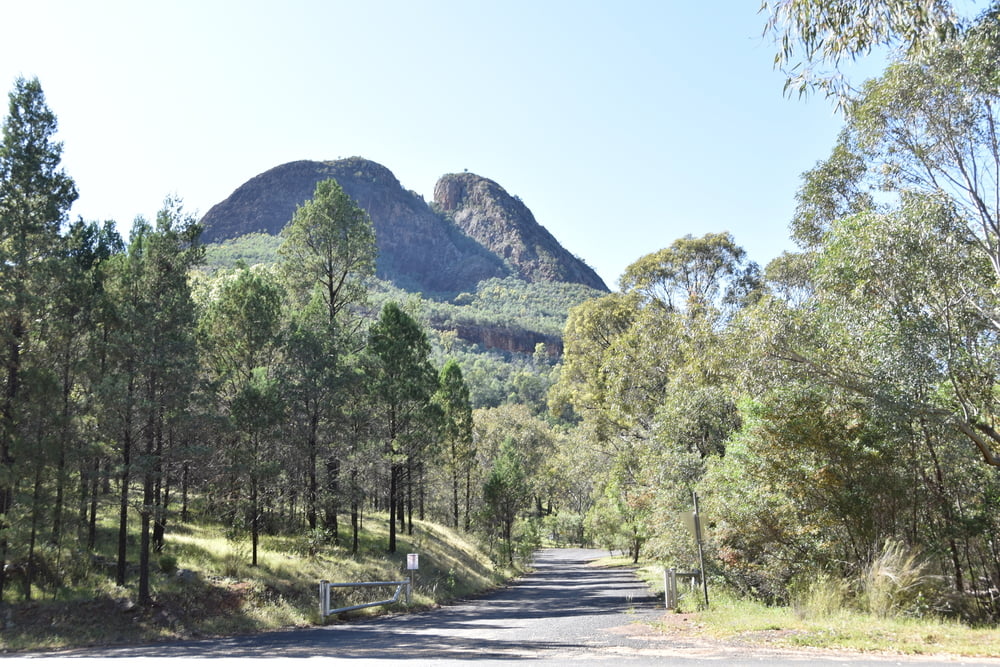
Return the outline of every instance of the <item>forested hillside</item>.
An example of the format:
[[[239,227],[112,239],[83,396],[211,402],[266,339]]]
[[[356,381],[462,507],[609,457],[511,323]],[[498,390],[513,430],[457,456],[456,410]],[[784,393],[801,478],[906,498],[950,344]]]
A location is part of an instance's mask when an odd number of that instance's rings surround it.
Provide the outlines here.
[[[421,518],[446,524],[485,545],[498,566],[513,563],[545,540],[595,543],[686,571],[700,566],[698,549],[682,519],[698,494],[706,536],[702,548],[709,583],[749,597],[808,609],[813,602],[885,615],[939,615],[992,624],[1000,618],[1000,293],[999,14],[995,10],[906,55],[845,102],[845,126],[832,152],[804,174],[790,233],[798,248],[760,268],[729,233],[689,234],[634,260],[613,292],[554,271],[564,262],[547,241],[504,217],[518,207],[477,176],[449,176],[431,225],[490,269],[444,286],[421,267],[385,274],[377,219],[335,178],[320,178],[281,227],[203,245],[201,224],[170,199],[154,221],[138,220],[126,242],[110,224],[65,220],[76,186],[61,167],[54,120],[37,81],[19,80],[11,94],[0,153],[0,374],[0,601],[7,603],[63,593],[79,578],[110,575],[73,571],[65,563],[112,563],[111,580],[144,606],[155,602],[155,558],[169,551],[174,528],[201,519],[228,526],[253,566],[263,537],[305,535],[318,551],[393,551]],[[377,548],[358,537],[371,521],[386,528]],[[370,183],[391,177],[369,164],[358,170]],[[513,259],[496,263],[501,246]],[[417,283],[441,289],[412,292]]]

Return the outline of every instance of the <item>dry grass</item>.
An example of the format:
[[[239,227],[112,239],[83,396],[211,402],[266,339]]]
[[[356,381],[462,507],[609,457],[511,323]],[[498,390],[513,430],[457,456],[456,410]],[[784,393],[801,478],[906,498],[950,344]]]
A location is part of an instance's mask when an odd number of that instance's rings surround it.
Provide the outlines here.
[[[674,623],[669,614],[660,631],[675,635],[680,632],[742,645],[776,648],[819,648],[902,655],[931,655],[1000,658],[1000,629],[969,626],[958,621],[931,616],[917,617],[904,615],[926,578],[919,563],[901,550],[882,559],[877,559],[862,586],[861,601],[869,607],[860,611],[849,585],[834,578],[819,578],[810,586],[803,587],[792,606],[776,607],[743,599],[737,599],[715,590],[710,591],[710,608],[699,611],[700,590],[680,597],[684,623]],[[662,592],[662,566],[648,563],[637,571],[653,590]],[[620,559],[607,559],[608,565],[623,565]]]
[[[812,647],[910,655],[940,655],[982,657],[1000,657],[1000,630],[993,628],[972,628],[959,622],[933,618],[923,619],[878,615],[847,610],[832,611],[821,615],[804,616],[791,607],[769,607],[756,603],[722,598],[713,600],[710,609],[694,615],[702,633],[712,637],[775,647]]]
[[[175,526],[168,537],[166,553],[176,570],[152,573],[153,605],[146,609],[135,604],[135,581],[123,589],[112,585],[107,572],[91,572],[84,582],[57,595],[40,593],[33,602],[9,604],[0,613],[0,652],[48,649],[226,635],[333,622],[338,618],[319,619],[318,581],[377,581],[405,579],[406,553],[420,553],[420,564],[410,608],[424,608],[452,599],[469,596],[497,586],[512,573],[495,570],[491,561],[466,536],[435,524],[416,521],[414,535],[399,535],[396,554],[386,553],[387,531],[385,516],[366,517],[361,553],[353,556],[345,548],[328,545],[318,550],[306,537],[269,537],[261,540],[257,567],[251,567],[247,542],[228,539],[223,526],[194,524]],[[339,606],[371,601],[372,589],[338,589],[334,603]],[[354,615],[371,615],[386,612],[384,607],[363,609]]]

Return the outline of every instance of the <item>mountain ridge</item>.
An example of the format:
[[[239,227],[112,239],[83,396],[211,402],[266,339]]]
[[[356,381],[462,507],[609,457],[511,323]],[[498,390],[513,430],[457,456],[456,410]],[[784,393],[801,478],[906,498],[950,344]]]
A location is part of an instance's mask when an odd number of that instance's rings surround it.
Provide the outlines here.
[[[371,215],[379,252],[376,275],[410,291],[451,295],[474,290],[479,281],[514,276],[529,282],[574,282],[606,292],[608,288],[595,271],[566,250],[533,216],[528,208],[494,181],[469,173],[443,175],[436,185],[434,201],[429,205],[420,194],[405,189],[387,167],[363,158],[354,157],[333,161],[294,160],[261,173],[239,186],[230,196],[213,206],[202,218],[205,242],[219,242],[255,232],[278,234],[291,219],[297,207],[312,197],[317,182],[333,177],[356,203]]]

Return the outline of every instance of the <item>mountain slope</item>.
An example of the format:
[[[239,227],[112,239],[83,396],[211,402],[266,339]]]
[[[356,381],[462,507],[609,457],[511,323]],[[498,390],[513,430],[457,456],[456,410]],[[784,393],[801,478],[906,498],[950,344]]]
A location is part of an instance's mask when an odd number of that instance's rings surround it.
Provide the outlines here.
[[[518,199],[510,195],[494,181],[469,173],[444,175],[435,185],[434,200],[439,209],[450,216],[465,233],[514,266],[519,277],[530,282],[559,282],[576,283],[604,291],[608,288],[595,271],[563,248],[555,238],[537,222],[529,209]]]
[[[607,292],[607,287],[589,267],[566,251],[533,217],[526,207],[493,182],[471,174],[443,176],[435,190],[442,188],[441,212],[435,211],[419,194],[406,190],[386,167],[357,156],[337,161],[297,161],[275,167],[245,182],[225,200],[212,207],[202,219],[205,242],[219,242],[256,232],[276,234],[291,220],[296,207],[312,197],[317,182],[332,177],[372,217],[379,253],[376,274],[406,290],[440,294],[471,293],[482,280],[515,276],[525,280],[577,282]]]
[[[377,274],[410,291],[453,292],[473,287],[481,280],[509,275],[509,270],[500,259],[480,246],[430,209],[420,196],[404,189],[390,171],[376,163],[358,157],[330,162],[300,161],[284,164],[260,174],[238,188],[227,199],[212,207],[202,220],[205,242],[216,242],[255,232],[278,234],[291,219],[297,207],[312,197],[317,182],[333,177],[356,203],[370,214],[375,229],[378,248]]]

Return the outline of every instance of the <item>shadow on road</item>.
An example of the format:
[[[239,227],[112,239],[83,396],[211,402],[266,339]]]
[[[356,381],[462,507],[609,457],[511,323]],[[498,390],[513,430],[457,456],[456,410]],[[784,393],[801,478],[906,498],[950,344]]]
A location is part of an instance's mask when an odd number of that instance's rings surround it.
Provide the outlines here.
[[[590,567],[589,562],[604,553],[593,550],[547,550],[540,552],[534,564],[534,571],[509,587],[479,599],[419,613],[380,617],[348,624],[277,632],[232,638],[146,646],[103,649],[96,653],[109,657],[221,657],[232,658],[273,657],[326,657],[384,659],[515,659],[537,655],[580,651],[594,646],[594,636],[603,629],[626,624],[633,618],[626,613],[654,610],[657,600],[631,571]]]

